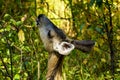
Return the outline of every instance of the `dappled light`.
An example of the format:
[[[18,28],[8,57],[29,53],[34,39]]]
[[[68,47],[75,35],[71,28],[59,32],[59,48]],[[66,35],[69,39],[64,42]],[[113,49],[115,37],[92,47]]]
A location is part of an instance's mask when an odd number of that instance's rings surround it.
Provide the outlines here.
[[[80,45],[84,45],[84,47],[80,47],[81,51],[73,48],[75,47],[68,43],[64,42],[60,44],[59,52],[63,52],[63,49],[67,50],[72,47],[71,51],[72,51],[69,55],[65,53],[65,57],[64,59],[62,69],[63,67],[62,74],[63,80],[119,80],[120,78],[120,22],[120,0],[0,0],[0,56],[0,80],[46,80],[47,66],[49,54],[46,50],[39,35],[39,32],[36,21],[38,14],[45,14],[58,28],[62,29],[65,34],[72,39],[77,40],[83,40],[84,44],[83,43]],[[92,51],[90,47],[94,45],[91,41],[91,45],[86,45],[89,41],[90,39],[96,43]],[[74,42],[70,41],[77,45],[81,43],[76,41]],[[86,47],[89,46],[90,50]],[[58,49],[58,45],[57,47],[56,51]]]

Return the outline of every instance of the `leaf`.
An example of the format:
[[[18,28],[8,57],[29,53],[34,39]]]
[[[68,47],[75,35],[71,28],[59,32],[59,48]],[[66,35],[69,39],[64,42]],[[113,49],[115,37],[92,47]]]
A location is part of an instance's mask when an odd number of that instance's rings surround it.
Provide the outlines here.
[[[16,74],[14,77],[14,80],[20,80],[20,74]]]
[[[20,30],[18,33],[18,37],[21,42],[23,43],[25,40],[25,38],[23,30]]]
[[[9,14],[5,14],[4,17],[5,20],[10,20],[11,16]]]
[[[25,14],[21,19],[22,23],[23,22],[27,19],[27,14]]]
[[[102,28],[100,28],[96,27],[95,29],[98,33],[103,34],[104,32]]]
[[[22,21],[17,21],[16,24],[16,26],[21,26],[23,24]]]
[[[93,6],[93,5],[95,2],[95,0],[90,0],[90,4],[88,5],[92,6]]]
[[[16,24],[16,21],[14,19],[10,19],[10,23],[14,25]]]
[[[11,25],[7,25],[6,28],[7,31],[10,31],[11,29]]]
[[[101,61],[105,63],[106,61],[106,59],[105,58],[101,58]]]
[[[96,0],[96,4],[98,7],[102,7],[101,6],[103,2],[102,0]]]
[[[117,40],[120,40],[120,36],[117,36]]]
[[[101,6],[103,2],[103,0],[90,0],[90,4],[88,5],[93,6],[93,5],[95,2],[97,6],[100,7],[101,7]]]
[[[85,23],[82,23],[80,26],[80,30],[82,30],[85,25]]]

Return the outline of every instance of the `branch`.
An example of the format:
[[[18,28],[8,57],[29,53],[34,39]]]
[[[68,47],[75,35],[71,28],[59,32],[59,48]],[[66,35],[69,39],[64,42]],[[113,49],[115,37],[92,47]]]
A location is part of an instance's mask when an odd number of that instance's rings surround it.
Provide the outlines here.
[[[108,24],[107,23],[104,23],[105,25],[106,30],[107,34],[108,42],[110,50],[111,64],[111,69],[112,79],[114,80],[114,76],[115,68],[114,70],[115,66],[114,59],[114,53],[115,55],[114,51],[113,47],[114,49],[113,45],[114,47],[113,42],[113,30],[112,19],[111,12],[112,14],[111,9],[111,7],[108,1],[109,0],[106,0],[106,3],[108,7],[109,13],[109,21],[110,29],[109,31]],[[106,22],[105,15],[104,16],[104,22],[105,22]]]
[[[8,77],[12,78],[11,77],[9,73],[6,65],[1,56],[0,57],[0,58],[5,69],[8,76]]]

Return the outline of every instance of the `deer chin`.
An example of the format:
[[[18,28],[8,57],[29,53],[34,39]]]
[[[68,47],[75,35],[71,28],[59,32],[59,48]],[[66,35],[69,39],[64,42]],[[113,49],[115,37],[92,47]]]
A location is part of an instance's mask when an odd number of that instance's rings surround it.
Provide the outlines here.
[[[62,43],[57,43],[53,45],[53,49],[58,52],[58,53],[62,55],[66,55],[70,54],[70,52],[76,47],[72,44],[67,42],[60,42]]]

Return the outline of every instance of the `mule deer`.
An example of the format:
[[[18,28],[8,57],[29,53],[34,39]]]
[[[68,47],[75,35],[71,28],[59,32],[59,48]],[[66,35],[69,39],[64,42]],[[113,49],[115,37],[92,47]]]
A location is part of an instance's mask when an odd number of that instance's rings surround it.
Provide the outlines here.
[[[80,50],[84,52],[88,52],[91,51],[92,47],[94,46],[95,42],[90,40],[73,40],[67,37],[64,32],[53,24],[44,14],[40,14],[37,19],[36,22],[39,29],[41,39],[44,45],[45,49],[49,52],[48,65],[48,70],[46,75],[46,79],[49,80],[62,80],[62,66],[63,60],[65,56],[66,55],[67,55],[75,48]]]

